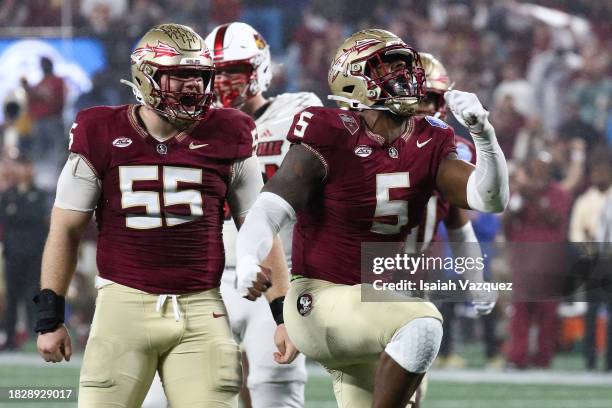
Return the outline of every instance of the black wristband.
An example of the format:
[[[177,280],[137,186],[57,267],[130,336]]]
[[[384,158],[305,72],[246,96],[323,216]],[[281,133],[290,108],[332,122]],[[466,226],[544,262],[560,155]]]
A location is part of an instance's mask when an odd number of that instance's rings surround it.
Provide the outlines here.
[[[52,289],[44,289],[32,299],[36,305],[37,315],[37,321],[34,330],[42,334],[54,331],[59,326],[64,323],[65,315],[65,300],[64,296],[57,295]]]
[[[269,303],[270,308],[274,319],[278,326],[279,325],[284,323],[283,310],[284,303],[285,297],[283,296],[273,300],[273,301]]]

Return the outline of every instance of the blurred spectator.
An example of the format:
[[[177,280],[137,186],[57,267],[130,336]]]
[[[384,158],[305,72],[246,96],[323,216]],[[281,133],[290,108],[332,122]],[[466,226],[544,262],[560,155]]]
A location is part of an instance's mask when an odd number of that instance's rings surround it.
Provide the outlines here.
[[[546,45],[547,49],[535,55],[529,63],[527,78],[534,90],[536,112],[540,118],[544,130],[548,135],[556,131],[562,120],[564,112],[563,103],[568,89],[566,84],[570,82],[570,77],[577,64],[576,55],[564,48],[562,44],[554,44],[555,37],[545,27],[536,27],[536,33],[540,34],[541,42]]]
[[[494,103],[496,107],[509,98],[512,104],[513,110],[524,117],[528,118],[534,114],[535,107],[533,89],[530,83],[520,75],[520,69],[515,62],[510,62],[503,67],[502,74],[502,82],[495,88],[494,95]]]
[[[592,163],[590,171],[590,188],[577,199],[572,211],[569,234],[570,242],[593,242],[601,238],[605,240],[604,236],[598,237],[602,229],[606,228],[605,213],[611,210],[605,206],[612,206],[610,199],[612,195],[612,169],[609,156],[604,148],[602,155]],[[598,317],[602,299],[597,298],[597,293],[587,290],[585,300],[589,303],[585,319],[584,355],[587,368],[591,370],[596,369],[596,330]],[[608,318],[608,335],[606,365],[606,370],[612,370],[612,321],[610,317],[612,313],[612,298],[602,304],[607,308]],[[608,271],[610,275],[612,278],[612,271]],[[598,249],[590,247],[592,251]],[[589,275],[586,279],[593,278]],[[591,256],[597,255],[591,252]],[[586,273],[591,273],[590,269]]]
[[[601,46],[587,48],[583,54],[583,67],[579,72],[579,76],[569,92],[568,98],[579,108],[579,116],[583,122],[591,125],[599,131],[603,131],[606,127],[610,107],[612,104],[612,81],[607,74],[610,64],[610,56],[606,53],[601,51]]]
[[[81,14],[87,17],[92,22],[95,27],[95,21],[99,21],[99,16],[103,14],[108,16],[108,18],[113,19],[125,18],[128,13],[128,0],[80,0],[80,8]]]
[[[28,101],[28,111],[33,120],[45,119],[51,117],[56,117],[62,114],[64,106],[65,85],[63,79],[54,74],[53,62],[48,57],[41,57],[40,64],[43,74],[43,78],[39,83],[32,87],[30,87],[26,79],[22,78],[22,84],[27,93]]]
[[[22,84],[27,93],[28,113],[34,122],[32,158],[38,161],[44,160],[57,167],[63,158],[65,136],[62,115],[64,106],[65,86],[64,80],[54,74],[53,62],[48,57],[42,57],[40,61],[43,77],[39,83],[31,88],[26,79],[22,77]]]
[[[31,138],[29,137],[31,133],[31,122],[28,115],[24,113],[18,102],[14,101],[8,101],[4,107],[4,122],[0,126],[0,138],[2,146],[0,153],[4,153],[15,158],[20,152],[24,152],[28,153],[31,149]]]
[[[18,348],[19,344],[16,331],[18,306],[24,303],[27,313],[26,329],[32,333],[35,323],[35,311],[32,299],[39,289],[39,283],[41,259],[47,228],[46,224],[48,195],[33,184],[33,165],[25,156],[21,156],[13,163],[15,174],[15,184],[0,195],[0,223],[3,228],[3,241],[5,268],[5,280],[7,305],[4,323],[7,339],[2,348],[8,350]]]
[[[569,238],[571,242],[591,242],[596,241],[598,230],[601,226],[602,216],[607,197],[612,191],[610,187],[612,183],[612,169],[608,160],[605,156],[597,160],[592,163],[589,175],[590,183],[590,188],[576,199],[571,215],[569,234]]]
[[[506,238],[515,243],[512,249],[510,262],[514,283],[512,313],[509,332],[511,336],[508,354],[508,362],[517,368],[525,368],[532,364],[539,367],[549,367],[555,352],[557,325],[556,319],[557,301],[546,301],[549,295],[554,293],[554,282],[560,282],[563,275],[563,256],[557,256],[564,251],[553,244],[565,241],[571,200],[570,195],[553,180],[551,156],[548,152],[540,152],[537,157],[530,159],[525,169],[522,168],[517,172],[506,218]],[[529,334],[532,324],[538,328],[538,345],[534,356],[530,359],[529,346]]]

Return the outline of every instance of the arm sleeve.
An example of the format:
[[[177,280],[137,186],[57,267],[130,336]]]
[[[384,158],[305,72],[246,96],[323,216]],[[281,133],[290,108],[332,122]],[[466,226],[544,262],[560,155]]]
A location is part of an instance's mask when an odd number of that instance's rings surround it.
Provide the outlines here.
[[[508,170],[504,155],[496,139],[495,132],[493,126],[487,121],[484,126],[482,133],[478,134],[472,134],[477,153],[476,164],[476,168],[469,177],[466,192],[468,204],[472,209],[484,212],[500,212],[504,210],[508,203],[509,199],[509,189]]]
[[[249,211],[244,223],[239,231],[236,250],[237,264],[237,270],[241,268],[241,263],[252,263],[259,264],[266,258],[272,247],[274,237],[280,230],[285,225],[296,218],[295,212],[291,205],[281,197],[273,193],[267,192],[263,192],[259,196],[254,204]]]
[[[227,200],[234,219],[238,219],[246,215],[249,209],[251,208],[264,184],[257,157],[254,155],[246,159],[235,162],[232,171],[233,176],[230,185]]]
[[[85,212],[89,212],[94,210],[98,201],[101,191],[101,183],[93,170],[83,157],[72,152],[63,168],[58,181],[55,201],[54,205],[59,208]]]

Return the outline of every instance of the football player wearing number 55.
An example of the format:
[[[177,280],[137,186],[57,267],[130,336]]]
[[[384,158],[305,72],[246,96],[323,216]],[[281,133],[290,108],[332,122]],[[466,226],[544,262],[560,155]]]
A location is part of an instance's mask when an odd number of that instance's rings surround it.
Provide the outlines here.
[[[46,361],[58,362],[71,357],[71,343],[64,321],[64,297],[75,268],[79,238],[95,210],[98,229],[97,265],[100,272],[96,308],[81,370],[79,407],[140,407],[156,371],[160,374],[169,403],[175,407],[237,407],[241,378],[240,352],[232,337],[219,289],[224,260],[222,233],[224,204],[227,199],[235,221],[239,226],[264,183],[253,151],[256,129],[251,118],[235,109],[211,109],[215,68],[202,38],[189,27],[167,23],[148,30],[131,55],[132,82],[124,81],[132,86],[139,104],[113,107],[96,107],[79,112],[71,131],[69,147],[71,154],[60,176],[42,266],[41,291],[35,300],[38,308],[38,351]],[[266,263],[272,269],[255,277],[247,292],[252,300],[268,289],[267,296],[285,292],[289,281],[281,247],[275,247]]]
[[[502,212],[508,200],[508,179],[506,163],[485,110],[474,94],[452,91],[445,94],[448,107],[471,132],[477,149],[476,166],[457,158],[453,130],[440,119],[416,115],[417,107],[425,92],[425,77],[419,54],[390,32],[373,29],[355,33],[341,45],[332,63],[328,76],[332,96],[343,109],[310,108],[297,115],[287,137],[293,144],[280,168],[266,185],[247,217],[237,239],[237,273],[239,288],[244,291],[260,270],[258,264],[268,255],[275,233],[286,223],[297,219],[293,238],[292,271],[294,276],[285,300],[284,319],[290,338],[302,353],[324,365],[334,377],[334,389],[339,407],[364,408],[393,408],[406,406],[437,354],[442,334],[441,316],[435,306],[424,301],[382,302],[361,302],[361,242],[404,242],[408,231],[420,223],[428,199],[436,188],[454,206],[488,212]]]

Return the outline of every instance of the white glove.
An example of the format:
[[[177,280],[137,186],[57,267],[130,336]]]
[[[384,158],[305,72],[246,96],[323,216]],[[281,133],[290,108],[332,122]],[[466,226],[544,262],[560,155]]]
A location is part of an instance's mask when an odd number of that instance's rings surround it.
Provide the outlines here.
[[[471,294],[473,298],[472,304],[476,313],[480,316],[482,316],[490,314],[494,308],[499,295],[497,291],[493,291],[487,292],[478,291]]]
[[[490,314],[494,308],[496,304],[496,302],[473,302],[472,304],[476,312],[479,316],[484,316]]]
[[[488,121],[489,112],[484,108],[475,94],[456,90],[453,90],[445,92],[444,97],[447,105],[456,119],[464,126],[468,128],[470,132],[477,135],[483,132],[483,130]]]
[[[249,288],[253,287],[253,282],[257,282],[257,274],[262,270],[256,258],[251,256],[246,256],[236,260],[236,288],[240,296],[245,296],[249,295]]]

